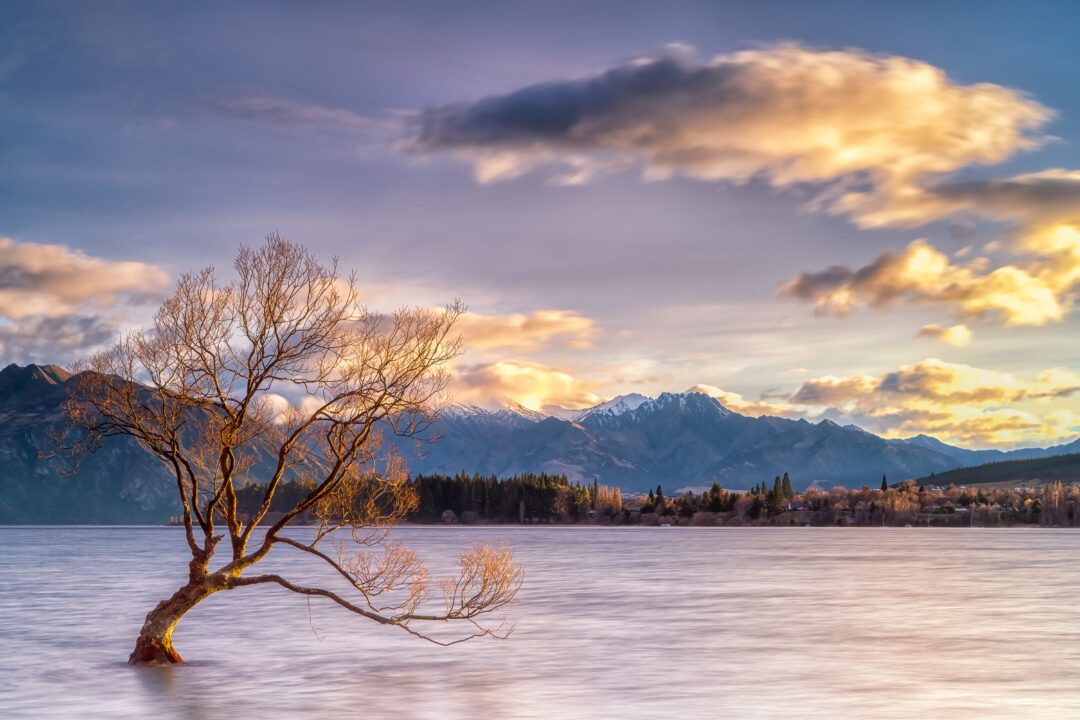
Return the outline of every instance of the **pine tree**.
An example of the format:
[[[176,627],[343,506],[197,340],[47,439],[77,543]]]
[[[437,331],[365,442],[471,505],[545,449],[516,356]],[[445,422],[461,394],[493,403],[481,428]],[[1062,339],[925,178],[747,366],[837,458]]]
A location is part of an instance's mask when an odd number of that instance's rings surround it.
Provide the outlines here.
[[[783,499],[782,480],[778,474],[774,480],[773,488],[765,493],[766,505],[769,515],[775,516],[783,512]]]
[[[789,500],[794,498],[795,495],[790,478],[787,472],[785,472],[782,481],[782,490],[785,498]]]
[[[881,486],[881,491],[884,492],[888,490],[888,485],[887,480],[885,475],[883,473],[883,476]]]

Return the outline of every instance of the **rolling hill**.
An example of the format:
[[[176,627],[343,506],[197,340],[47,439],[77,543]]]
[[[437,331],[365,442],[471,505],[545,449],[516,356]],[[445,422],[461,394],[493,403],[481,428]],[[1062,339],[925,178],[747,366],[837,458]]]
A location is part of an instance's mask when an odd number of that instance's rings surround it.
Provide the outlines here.
[[[923,484],[946,486],[950,484],[961,485],[972,485],[1012,483],[1036,483],[1057,481],[1068,482],[1080,481],[1080,453],[998,461],[972,467],[965,467],[919,479]]]

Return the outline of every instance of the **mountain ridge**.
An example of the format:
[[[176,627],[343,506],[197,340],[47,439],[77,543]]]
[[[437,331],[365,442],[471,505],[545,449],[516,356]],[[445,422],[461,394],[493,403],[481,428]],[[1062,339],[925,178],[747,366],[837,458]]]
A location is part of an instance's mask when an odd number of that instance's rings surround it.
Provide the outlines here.
[[[453,473],[461,470],[499,475],[530,471],[565,472],[574,480],[590,482],[593,478],[631,490],[643,490],[661,482],[670,488],[702,486],[717,482],[736,490],[789,471],[798,486],[813,484],[875,485],[884,474],[894,481],[1010,458],[1043,456],[1080,450],[1080,441],[1046,448],[1025,448],[1013,451],[967,449],[953,446],[924,434],[902,439],[886,439],[853,425],[842,426],[828,418],[817,422],[772,416],[748,417],[731,410],[710,395],[692,390],[681,393],[664,392],[653,399],[639,394],[621,395],[592,407],[574,411],[563,408],[516,411],[513,405],[471,413],[460,406],[438,423],[442,444],[409,457],[414,473]],[[484,426],[484,433],[463,435],[461,423]]]
[[[799,489],[811,484],[876,485],[884,473],[891,483],[998,460],[1049,456],[1080,451],[1080,440],[1045,448],[1026,448],[1010,452],[957,448],[928,436],[888,440],[855,426],[770,416],[752,417],[739,414],[703,392],[663,393],[654,398],[630,393],[578,411],[538,412],[517,404],[495,409],[461,405],[449,408],[432,428],[440,442],[424,443],[392,438],[414,475],[465,472],[501,476],[530,472],[565,474],[580,483],[594,480],[639,493],[662,483],[669,491],[718,483],[730,489],[743,489],[788,471]],[[53,437],[67,427],[63,409],[72,375],[58,365],[9,366],[0,371],[0,523],[62,523],[163,522],[178,511],[174,480],[159,461],[129,439],[117,438],[73,468],[54,450]],[[257,463],[251,480],[259,481]]]

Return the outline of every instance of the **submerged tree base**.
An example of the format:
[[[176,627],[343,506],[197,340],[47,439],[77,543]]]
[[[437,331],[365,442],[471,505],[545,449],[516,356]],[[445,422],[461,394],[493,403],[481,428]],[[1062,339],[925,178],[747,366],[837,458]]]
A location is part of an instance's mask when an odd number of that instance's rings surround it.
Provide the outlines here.
[[[148,613],[128,662],[133,665],[144,664],[163,664],[172,665],[185,663],[183,659],[173,646],[172,637],[174,629],[184,615],[200,602],[214,592],[216,585],[205,582],[191,582],[178,590],[169,598],[161,602]],[[197,573],[203,569],[197,559],[193,564]]]
[[[184,660],[181,656],[172,646],[171,642],[158,638],[145,638],[140,636],[133,651],[129,657],[128,663],[133,665],[154,664],[166,665],[183,664]]]

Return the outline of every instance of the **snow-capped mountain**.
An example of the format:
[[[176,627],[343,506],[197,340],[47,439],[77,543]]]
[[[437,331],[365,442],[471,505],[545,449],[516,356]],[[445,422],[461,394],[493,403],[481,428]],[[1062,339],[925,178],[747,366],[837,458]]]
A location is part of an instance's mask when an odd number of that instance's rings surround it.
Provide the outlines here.
[[[496,409],[460,405],[447,410],[431,430],[440,440],[432,444],[397,440],[413,474],[475,472],[505,476],[520,472],[560,472],[585,483],[595,478],[630,491],[643,491],[662,483],[668,490],[717,482],[738,490],[788,471],[797,487],[813,483],[878,486],[883,473],[893,482],[993,460],[1039,457],[1080,451],[1080,441],[1044,449],[975,451],[954,447],[927,436],[886,440],[855,426],[771,417],[751,418],[732,411],[706,393],[664,393],[653,399],[632,393],[583,410],[549,408],[541,413],[513,403]],[[66,423],[62,410],[70,375],[57,366],[11,366],[0,371],[0,523],[162,522],[178,511],[173,479],[161,464],[133,443],[119,438],[72,469],[55,451],[54,432]],[[267,474],[261,455],[249,472],[255,483]]]
[[[636,393],[622,395],[600,404],[577,412],[574,419],[579,420],[591,416],[606,415],[612,417],[635,411],[644,404],[652,401],[649,397]]]
[[[731,410],[706,393],[665,393],[653,398],[638,394],[622,395],[594,407],[576,411],[547,408],[543,413],[513,405],[499,409],[456,408],[437,423],[438,443],[410,453],[409,466],[414,473],[454,473],[461,471],[500,475],[527,472],[565,473],[574,479],[588,481],[593,478],[631,490],[643,490],[661,484],[671,488],[719,483],[729,488],[745,488],[788,471],[797,485],[879,485],[882,473],[895,481],[980,462],[973,451],[947,447],[933,448],[914,440],[887,440],[853,426],[844,427],[827,420],[818,423],[769,417],[749,418]]]
[[[542,413],[513,405],[501,409],[457,408],[438,423],[440,443],[425,447],[409,459],[413,473],[466,471],[500,475],[529,471],[564,472],[576,480],[591,481],[593,477],[629,490],[643,490],[661,483],[670,488],[706,485],[716,481],[730,488],[744,488],[788,471],[798,487],[812,484],[879,485],[883,473],[892,482],[997,459],[1045,454],[1053,450],[977,451],[954,447],[923,435],[905,440],[885,439],[854,425],[842,426],[828,419],[816,423],[773,417],[752,418],[732,411],[710,395],[693,391],[682,393],[664,393],[653,399],[639,394],[624,395],[579,411],[548,408]]]

